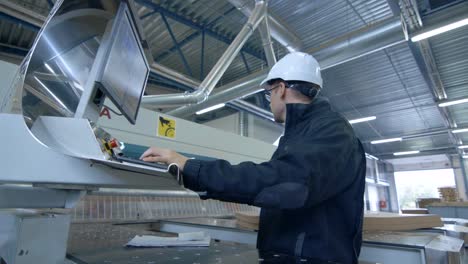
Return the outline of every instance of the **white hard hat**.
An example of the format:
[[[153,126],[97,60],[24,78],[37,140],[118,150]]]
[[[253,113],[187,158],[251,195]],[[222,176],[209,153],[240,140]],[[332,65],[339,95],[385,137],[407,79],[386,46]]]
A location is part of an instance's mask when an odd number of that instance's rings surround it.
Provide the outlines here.
[[[260,86],[265,86],[268,81],[275,79],[281,79],[285,81],[302,81],[316,84],[322,87],[323,81],[321,75],[320,67],[317,61],[313,56],[306,53],[300,52],[293,52],[288,54],[278,61],[271,69],[268,74],[267,78],[261,82]]]

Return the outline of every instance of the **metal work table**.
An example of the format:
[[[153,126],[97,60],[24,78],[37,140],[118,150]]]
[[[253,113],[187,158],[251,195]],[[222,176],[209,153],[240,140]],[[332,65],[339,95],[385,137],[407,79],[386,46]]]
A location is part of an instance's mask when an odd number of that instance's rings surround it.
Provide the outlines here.
[[[461,226],[465,226],[468,227],[468,219],[456,218],[442,218],[442,220],[444,223],[445,224],[452,224]]]
[[[123,246],[136,235],[147,235],[170,236],[171,234],[144,230],[151,225],[115,225],[108,223],[101,224],[72,224],[70,228],[67,258],[77,264],[96,264],[100,263],[115,264],[129,264],[186,263],[198,264],[207,263],[244,264],[257,263],[276,263],[280,264],[289,263],[324,263],[316,260],[300,258],[299,259],[279,254],[267,253],[259,253],[253,245],[241,244],[240,243],[212,240],[210,247],[190,248],[186,247],[182,248],[178,247],[154,248],[127,248]]]
[[[464,243],[465,252],[463,258],[464,262],[461,263],[468,263],[468,227],[464,225],[459,225],[461,222],[461,224],[468,223],[468,220],[463,220],[465,221],[458,221],[452,222],[455,224],[448,224],[446,223],[443,227],[439,227],[431,229],[429,230],[432,232],[443,234],[452,237],[461,239]]]
[[[371,261],[387,259],[400,263],[440,263],[455,264],[462,263],[463,251],[463,241],[460,239],[446,236],[431,232],[404,232],[382,231],[363,232],[363,244],[360,257]]]
[[[363,238],[360,260],[364,261],[379,262],[390,259],[401,264],[408,263],[452,263],[456,264],[460,263],[462,253],[463,242],[460,236],[452,237],[444,236],[445,233],[421,232],[365,232]],[[257,232],[241,229],[236,226],[236,221],[231,219],[199,218],[190,218],[188,219],[179,219],[159,221],[154,227],[158,230],[169,232],[190,232],[203,230],[214,238],[233,241],[255,245]]]
[[[272,253],[266,254],[259,254],[255,247],[256,232],[237,228],[235,220],[231,219],[201,218],[163,220],[145,224],[132,224],[114,225],[109,223],[97,224],[73,224],[70,229],[70,236],[68,250],[69,259],[79,264],[114,263],[229,263],[321,263],[316,261],[307,259],[292,259],[286,256]],[[401,264],[408,263],[437,263],[456,264],[463,263],[461,256],[463,249],[463,239],[445,236],[440,233],[428,232],[364,232],[363,237],[363,246],[361,250],[360,263],[376,263],[386,260],[397,261]],[[174,233],[204,231],[214,239],[209,248],[125,248],[123,245],[136,235],[147,235],[170,236]]]
[[[464,241],[465,245],[465,247],[468,247],[468,227],[466,226],[462,226],[451,224],[445,224],[444,227],[436,228],[442,230],[448,235],[451,237],[456,237]]]
[[[237,227],[236,220],[232,219],[214,218],[188,218],[184,219],[162,220],[155,224],[154,225],[154,229],[166,232],[180,233],[183,232],[194,232],[202,230],[213,238],[219,240],[228,241],[251,245],[255,246],[257,239],[257,232],[250,230],[248,230]]]
[[[70,230],[67,257],[78,264],[92,264],[103,263],[124,264],[143,263],[147,264],[164,263],[258,263],[258,257],[256,249],[251,246],[233,243],[212,241],[210,247],[204,248],[179,248],[175,247],[169,248],[128,248],[123,246],[136,235],[148,235],[169,236],[165,233],[147,231],[137,226],[127,225],[114,225],[107,223],[102,224],[72,224]]]

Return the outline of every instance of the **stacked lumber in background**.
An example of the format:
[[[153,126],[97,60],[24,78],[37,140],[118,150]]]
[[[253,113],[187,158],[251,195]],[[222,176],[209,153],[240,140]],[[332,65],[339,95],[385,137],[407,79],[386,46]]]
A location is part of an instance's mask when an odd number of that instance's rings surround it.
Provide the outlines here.
[[[459,198],[458,193],[455,187],[439,187],[438,190],[442,201],[447,202],[455,202],[459,201]]]
[[[433,203],[440,203],[442,200],[439,198],[419,198],[417,201],[417,206],[420,208],[427,208],[427,206]]]

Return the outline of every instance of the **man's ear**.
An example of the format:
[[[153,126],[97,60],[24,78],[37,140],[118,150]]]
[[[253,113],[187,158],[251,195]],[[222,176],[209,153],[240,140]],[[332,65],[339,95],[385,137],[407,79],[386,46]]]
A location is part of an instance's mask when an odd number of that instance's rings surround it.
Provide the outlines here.
[[[287,89],[284,82],[281,82],[280,85],[281,86],[277,88],[279,89],[277,89],[280,96],[280,98],[284,99],[286,96],[286,89]]]

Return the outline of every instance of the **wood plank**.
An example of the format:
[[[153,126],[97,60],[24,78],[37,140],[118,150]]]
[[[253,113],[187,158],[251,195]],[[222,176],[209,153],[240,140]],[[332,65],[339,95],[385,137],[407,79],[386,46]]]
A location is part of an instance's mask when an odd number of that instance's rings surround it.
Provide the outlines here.
[[[419,214],[404,214],[384,213],[380,212],[378,213],[366,213],[364,219],[363,230],[371,230],[373,231],[378,230],[395,231],[399,231],[419,229],[426,228],[439,227],[444,226],[440,216],[436,215],[428,214],[423,215]]]
[[[398,231],[412,230],[417,229],[437,227],[444,226],[440,216],[431,214],[401,214],[378,212],[367,212],[364,217],[363,230],[373,231],[377,230]],[[250,212],[246,213],[240,212],[241,213],[236,213],[237,225],[242,228],[252,230],[258,230],[259,217],[259,213]]]
[[[402,214],[429,214],[428,209],[424,208],[412,208],[410,209],[403,209],[401,210]]]
[[[237,225],[240,229],[244,229],[248,230],[255,231],[259,229],[259,225],[257,224],[248,223],[248,222],[237,221]]]
[[[258,226],[259,222],[259,212],[237,212],[236,211],[235,216],[238,221],[240,221],[248,223],[255,224]]]

